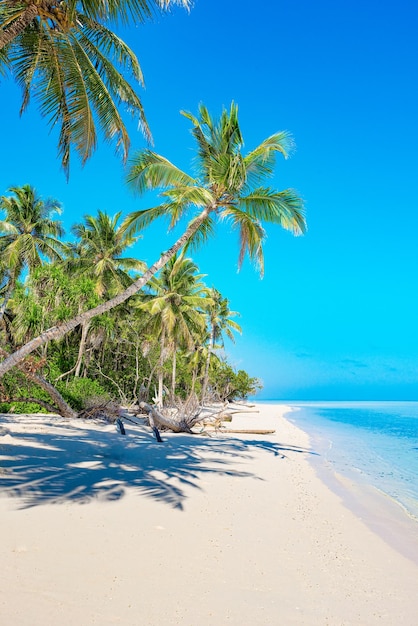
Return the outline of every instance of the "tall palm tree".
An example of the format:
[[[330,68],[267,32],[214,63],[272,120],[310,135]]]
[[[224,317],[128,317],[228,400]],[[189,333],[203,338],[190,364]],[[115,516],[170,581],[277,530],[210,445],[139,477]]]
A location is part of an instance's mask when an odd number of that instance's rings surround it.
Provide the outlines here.
[[[113,296],[127,287],[133,282],[132,272],[138,273],[146,268],[144,263],[136,259],[122,256],[125,250],[135,244],[139,237],[127,232],[123,222],[120,225],[121,211],[111,217],[105,212],[99,210],[97,216],[84,215],[84,223],[73,224],[72,231],[79,241],[72,246],[73,257],[69,259],[68,264],[72,271],[86,275],[94,280],[96,293],[100,298]],[[75,376],[79,377],[90,324],[90,319],[82,325],[82,330],[77,361],[74,367]]]
[[[212,289],[210,294],[213,303],[208,312],[209,324],[210,331],[208,343],[208,348],[205,366],[205,370],[202,388],[202,403],[204,402],[206,394],[209,377],[209,372],[211,357],[215,347],[216,342],[220,343],[222,348],[224,344],[223,337],[224,332],[231,341],[235,341],[233,331],[241,333],[241,326],[231,318],[240,314],[229,309],[229,302],[227,298],[223,297],[218,290]]]
[[[111,297],[132,283],[132,273],[146,270],[145,263],[136,259],[122,256],[126,249],[133,246],[138,240],[139,236],[127,231],[125,222],[119,223],[122,213],[118,212],[112,217],[99,209],[97,216],[85,215],[83,223],[77,223],[73,225],[71,230],[78,240],[72,247],[73,257],[68,261],[72,270],[92,276],[96,284],[95,290],[98,295]]]
[[[39,196],[34,188],[28,185],[20,187],[12,187],[8,190],[14,195],[0,197],[0,208],[5,214],[5,219],[0,221],[0,267],[4,276],[3,300],[0,306],[0,318],[2,318],[17,281],[24,269],[31,269],[42,264],[42,257],[52,260],[60,260],[67,250],[67,246],[57,238],[62,237],[64,233],[61,222],[52,218],[54,213],[61,213],[61,208],[59,202],[52,199],[44,200]]]
[[[204,276],[198,273],[198,266],[191,260],[182,255],[172,257],[163,269],[159,277],[150,282],[151,292],[139,307],[150,315],[150,327],[155,335],[160,341],[160,354],[158,383],[158,403],[161,407],[163,403],[163,369],[167,354],[170,350],[172,357],[172,373],[171,396],[175,396],[176,366],[176,358],[177,348],[181,346],[191,350],[195,346],[197,334],[205,328],[206,321],[203,313],[211,303],[206,285],[200,279]]]
[[[69,174],[70,148],[74,147],[83,163],[90,157],[97,143],[97,126],[108,141],[116,140],[116,150],[126,159],[130,143],[128,133],[120,111],[121,105],[131,115],[138,119],[139,125],[146,137],[151,139],[141,101],[131,84],[124,76],[128,73],[135,83],[143,86],[143,77],[136,55],[104,22],[133,18],[136,24],[151,16],[156,8],[167,8],[172,4],[190,5],[188,0],[108,0],[102,3],[91,0],[4,0],[0,4],[0,73],[10,70],[22,88],[23,96],[21,112],[25,110],[32,94],[40,104],[41,114],[47,118],[51,126],[59,125],[58,151],[65,173]]]
[[[302,200],[293,189],[278,191],[261,185],[265,178],[273,174],[277,152],[287,157],[292,144],[291,136],[286,132],[277,133],[268,138],[244,157],[242,153],[243,141],[238,121],[238,107],[232,102],[229,112],[224,110],[218,120],[213,120],[202,104],[199,109],[199,116],[195,117],[189,113],[183,113],[192,123],[198,150],[197,177],[192,177],[178,168],[165,158],[148,150],[141,152],[132,160],[127,182],[139,193],[151,189],[162,189],[163,203],[157,207],[133,213],[130,217],[133,232],[161,216],[169,216],[172,227],[188,213],[192,213],[192,218],[184,232],[168,250],[139,278],[128,288],[107,302],[81,314],[57,327],[50,328],[17,351],[0,364],[0,377],[28,354],[49,340],[59,338],[80,324],[115,307],[137,292],[181,249],[190,242],[197,243],[203,241],[213,232],[216,218],[230,220],[233,227],[238,230],[240,238],[239,263],[247,253],[263,272],[263,258],[262,245],[265,234],[262,221],[276,224],[296,234],[304,233],[306,225]]]

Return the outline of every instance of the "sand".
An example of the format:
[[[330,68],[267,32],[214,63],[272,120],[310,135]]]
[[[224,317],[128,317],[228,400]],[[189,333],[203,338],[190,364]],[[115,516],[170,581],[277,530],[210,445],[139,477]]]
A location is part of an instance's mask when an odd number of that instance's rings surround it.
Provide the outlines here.
[[[117,434],[114,427],[47,416],[4,416],[0,418],[0,611],[1,623],[13,626],[99,626],[230,625],[389,625],[415,626],[418,622],[418,566],[409,523],[402,552],[365,521],[363,513],[322,481],[311,462],[314,457],[307,435],[283,417],[283,406],[257,405],[257,413],[235,415],[231,428],[276,428],[272,435],[217,434],[211,437],[164,434],[164,443],[158,444],[147,430],[127,425],[126,437]],[[378,512],[395,531],[403,517],[377,498],[381,507]]]

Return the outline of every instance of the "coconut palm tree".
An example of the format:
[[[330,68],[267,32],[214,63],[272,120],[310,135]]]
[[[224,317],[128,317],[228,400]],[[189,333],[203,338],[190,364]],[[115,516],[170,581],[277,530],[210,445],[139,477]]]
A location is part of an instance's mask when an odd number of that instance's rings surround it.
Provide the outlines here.
[[[32,95],[40,104],[41,114],[47,118],[51,126],[59,126],[58,152],[65,172],[69,176],[70,148],[74,147],[83,163],[90,157],[97,143],[97,127],[107,141],[116,141],[116,149],[125,160],[131,143],[120,111],[121,107],[137,119],[146,137],[151,138],[140,99],[131,83],[124,77],[128,73],[135,84],[143,85],[143,76],[136,56],[124,42],[103,23],[107,21],[134,19],[135,23],[142,22],[153,14],[153,9],[166,8],[175,3],[188,7],[190,0],[109,0],[103,3],[90,0],[4,0],[0,5],[0,73],[10,70],[23,91],[21,113],[25,110]]]
[[[202,388],[202,403],[204,402],[206,394],[209,377],[209,371],[211,358],[217,341],[223,347],[224,343],[223,338],[223,333],[225,333],[231,341],[235,341],[233,331],[241,333],[242,330],[239,324],[231,318],[240,314],[229,309],[229,303],[228,299],[223,297],[219,291],[213,288],[210,293],[211,298],[213,303],[208,312],[209,324],[210,331],[208,343],[208,348],[205,366],[205,370]]]
[[[163,383],[164,363],[170,351],[172,356],[172,373],[171,396],[175,396],[176,366],[176,353],[179,346],[192,350],[195,346],[197,334],[202,332],[206,325],[206,321],[203,313],[211,304],[206,285],[201,280],[203,274],[197,274],[199,268],[192,260],[181,255],[176,255],[169,260],[158,278],[154,278],[150,283],[151,293],[144,297],[144,301],[138,306],[150,315],[149,329],[160,341],[160,353],[158,379],[158,403],[161,407],[163,403]]]
[[[71,230],[78,240],[71,248],[73,255],[68,262],[72,271],[88,275],[96,282],[95,291],[101,297],[111,297],[132,283],[132,272],[138,273],[146,269],[145,263],[136,259],[122,256],[126,249],[133,246],[138,240],[139,236],[127,231],[124,222],[119,223],[122,213],[118,212],[112,217],[105,212],[99,210],[96,216],[84,215],[84,223],[77,223],[72,226]]]
[[[147,268],[144,263],[136,259],[122,256],[125,250],[135,244],[139,237],[127,232],[123,222],[119,224],[121,212],[111,217],[105,212],[99,210],[97,216],[84,215],[84,223],[73,224],[72,231],[79,241],[71,247],[73,255],[67,262],[70,269],[76,273],[83,274],[94,280],[96,294],[101,298],[105,297],[110,298],[130,285],[133,281],[132,272],[137,273]],[[79,377],[90,324],[90,319],[82,327],[78,358],[74,368],[75,376]]]
[[[39,196],[34,188],[28,185],[20,187],[12,187],[8,190],[14,195],[0,197],[0,208],[5,214],[5,219],[0,221],[0,269],[0,274],[3,273],[3,300],[0,306],[0,319],[4,315],[8,302],[15,288],[17,280],[25,269],[30,270],[42,264],[42,259],[59,260],[65,253],[68,247],[57,238],[62,237],[64,233],[61,222],[52,218],[54,213],[61,213],[61,208],[59,202],[52,199],[44,200]]]
[[[190,0],[140,0],[109,0],[105,3],[100,3],[90,0],[24,0],[20,3],[13,0],[3,0],[0,15],[1,19],[0,26],[0,49],[9,44],[35,21],[44,21],[51,28],[62,30],[68,27],[68,23],[77,10],[96,20],[128,23],[130,19],[135,23],[142,23],[153,17],[156,11],[169,8],[176,4],[186,8],[190,8]]]
[[[304,233],[306,226],[302,199],[293,189],[278,191],[262,185],[263,181],[273,174],[277,152],[286,157],[293,144],[290,135],[286,132],[276,133],[265,140],[257,147],[246,155],[242,155],[243,141],[238,121],[238,108],[233,102],[229,111],[224,110],[218,120],[213,120],[204,106],[200,105],[198,117],[183,113],[193,124],[193,134],[197,143],[197,176],[193,177],[180,169],[163,157],[149,150],[138,153],[131,162],[127,181],[137,193],[160,188],[164,203],[156,207],[133,213],[129,218],[133,232],[149,224],[159,217],[168,216],[172,227],[188,214],[192,217],[184,232],[166,252],[139,278],[124,291],[101,305],[47,330],[0,363],[0,376],[41,345],[52,339],[60,338],[80,324],[115,307],[143,288],[152,277],[180,250],[190,242],[196,244],[205,240],[214,230],[216,219],[229,220],[234,228],[238,230],[240,240],[239,261],[241,265],[246,252],[263,272],[263,257],[262,244],[266,235],[261,222],[269,222],[280,226],[296,234]]]

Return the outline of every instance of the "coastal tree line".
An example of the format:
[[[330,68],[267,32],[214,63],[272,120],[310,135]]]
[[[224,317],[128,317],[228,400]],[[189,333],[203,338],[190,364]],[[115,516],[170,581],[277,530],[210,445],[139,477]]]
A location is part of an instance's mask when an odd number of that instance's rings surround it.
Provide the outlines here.
[[[234,339],[234,333],[242,331],[227,298],[214,288],[207,286],[196,264],[183,253],[172,257],[159,274],[153,277],[146,288],[121,305],[80,325],[62,339],[45,343],[23,369],[9,372],[0,381],[0,410],[39,410],[39,406],[60,412],[60,407],[53,404],[55,396],[39,385],[33,374],[43,374],[75,411],[86,408],[85,402],[105,402],[112,398],[125,406],[141,400],[154,401],[161,406],[179,396],[184,399],[193,394],[202,401],[207,394],[222,400],[245,396],[258,390],[259,381],[242,370],[237,372],[230,366],[222,352],[225,336]],[[43,200],[30,185],[9,189],[9,195],[0,196],[0,209],[4,217],[0,222],[1,295],[0,334],[3,357],[43,331],[106,301],[130,285],[146,266],[143,262],[126,254],[139,237],[129,233],[130,216],[122,220],[120,212],[113,216],[101,211],[95,216],[86,215],[82,222],[72,225],[73,242],[64,241],[64,230],[57,216],[61,211],[60,203],[51,199]]]
[[[266,180],[273,175],[277,153],[287,158],[294,144],[288,132],[275,133],[245,155],[237,104],[233,103],[214,119],[202,103],[196,115],[181,112],[191,122],[196,148],[193,173],[185,172],[151,149],[139,150],[128,162],[126,182],[134,192],[159,191],[161,203],[124,217],[100,212],[73,226],[74,244],[64,243],[61,223],[51,215],[60,210],[58,201],[42,201],[28,184],[1,198],[3,214],[0,230],[0,332],[3,340],[0,369],[3,399],[7,400],[13,381],[23,378],[41,387],[65,411],[64,391],[70,399],[69,389],[78,389],[79,397],[85,397],[88,384],[128,402],[141,394],[161,406],[165,400],[195,394],[204,402],[208,393],[226,397],[253,392],[258,382],[215,357],[224,335],[240,330],[227,299],[214,288],[208,289],[190,254],[214,234],[218,222],[226,223],[239,234],[239,267],[247,254],[263,274],[264,223],[275,224],[300,235],[306,228],[302,198],[291,188],[279,191],[266,185]],[[97,140],[96,125],[127,159],[129,142],[119,109],[124,105],[139,118],[145,136],[150,136],[139,98],[117,69],[118,64],[133,71],[137,81],[142,79],[136,55],[105,25],[138,17],[148,19],[156,7],[166,9],[175,3],[187,8],[190,2],[111,0],[103,12],[101,5],[87,0],[52,3],[4,1],[0,7],[0,71],[11,74],[23,88],[23,110],[33,94],[40,97],[42,115],[48,115],[51,125],[60,127],[58,151],[65,173],[69,175],[70,149],[75,149],[83,162],[92,155]],[[124,255],[140,232],[156,219],[168,218],[169,230],[186,218],[186,231],[148,268],[139,260]],[[74,391],[72,406],[78,402]]]

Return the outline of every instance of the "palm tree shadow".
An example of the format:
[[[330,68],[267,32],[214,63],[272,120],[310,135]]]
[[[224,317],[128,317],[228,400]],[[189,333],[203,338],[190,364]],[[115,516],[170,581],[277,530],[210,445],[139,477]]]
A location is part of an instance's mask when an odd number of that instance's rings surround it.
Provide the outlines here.
[[[19,432],[8,433],[7,424],[17,419],[5,415],[1,420],[3,427],[0,438],[0,495],[4,494],[17,499],[18,507],[22,509],[44,504],[71,502],[85,504],[94,499],[109,501],[121,499],[128,491],[160,501],[181,510],[186,496],[186,486],[201,490],[200,479],[208,474],[261,479],[253,473],[234,468],[240,462],[251,459],[255,450],[260,449],[281,458],[285,457],[284,451],[311,453],[305,449],[276,443],[269,440],[226,438],[215,439],[190,435],[165,436],[163,444],[157,443],[149,432],[141,428],[129,428],[125,437],[108,428],[93,429],[86,423],[75,426],[64,420],[43,417],[41,421],[35,422],[29,417],[19,417]]]

